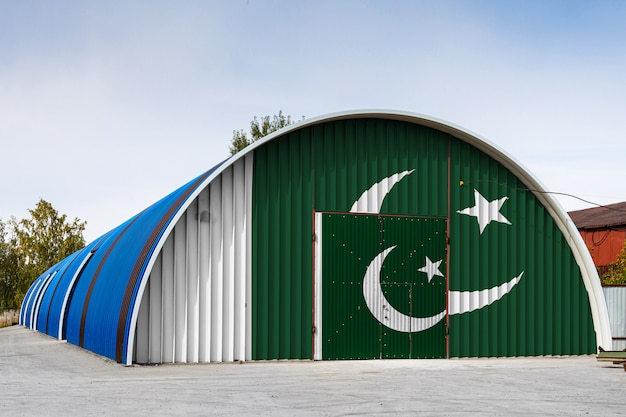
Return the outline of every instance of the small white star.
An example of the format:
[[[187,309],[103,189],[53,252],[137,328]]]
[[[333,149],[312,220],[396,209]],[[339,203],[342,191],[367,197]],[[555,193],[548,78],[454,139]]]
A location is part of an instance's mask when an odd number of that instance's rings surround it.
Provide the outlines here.
[[[418,272],[422,272],[427,274],[428,279],[429,284],[434,276],[439,276],[444,277],[439,268],[443,260],[441,260],[434,262],[431,261],[427,255],[425,258],[425,266],[419,269],[418,268]]]
[[[481,235],[490,222],[494,221],[511,225],[511,224],[500,212],[502,205],[506,202],[508,198],[507,196],[493,201],[488,201],[476,190],[474,190],[475,204],[473,207],[466,208],[457,212],[457,213],[476,217],[479,225],[480,233]]]

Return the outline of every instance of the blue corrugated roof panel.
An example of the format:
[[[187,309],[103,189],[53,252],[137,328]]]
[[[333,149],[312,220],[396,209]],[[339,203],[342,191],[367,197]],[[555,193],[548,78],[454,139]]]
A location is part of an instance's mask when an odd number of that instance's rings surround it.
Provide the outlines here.
[[[24,302],[22,306],[22,310],[21,315],[23,318],[23,324],[28,327],[32,327],[32,323],[33,317],[32,318],[33,309],[38,299],[44,283],[46,279],[56,266],[56,265],[46,271],[37,278],[34,282],[31,287],[31,291],[28,292]]]
[[[66,259],[71,259],[67,266],[63,271],[59,271],[50,285],[46,294],[39,313],[38,330],[54,337],[64,337],[59,332],[59,325],[65,299],[70,296],[72,291],[73,281],[81,266],[90,253],[100,240],[101,238],[96,240],[82,249],[76,252]]]
[[[40,297],[41,300],[37,308],[35,320],[37,330],[43,333],[50,334],[48,331],[49,308],[58,288],[59,283],[65,274],[68,268],[77,257],[81,251],[77,251],[60,262],[56,265],[49,280],[46,284]]]
[[[217,167],[216,166],[178,189],[116,228],[107,235],[84,267],[79,279],[76,283],[67,314],[66,335],[67,341],[120,362],[127,346],[132,306],[136,299],[141,277],[158,241],[180,208],[194,191]]]
[[[73,295],[68,307],[66,322],[66,338],[68,342],[82,347],[81,336],[84,321],[83,317],[89,307],[91,296],[93,293],[93,288],[99,277],[100,271],[107,262],[108,255],[115,247],[116,242],[122,237],[129,224],[139,216],[136,216],[114,229],[106,236],[101,244],[98,248],[92,255],[88,262],[84,267],[79,280],[75,284]],[[123,273],[124,266],[119,264],[120,273]],[[104,297],[104,294],[96,294],[97,299]],[[108,292],[107,296],[112,296]]]

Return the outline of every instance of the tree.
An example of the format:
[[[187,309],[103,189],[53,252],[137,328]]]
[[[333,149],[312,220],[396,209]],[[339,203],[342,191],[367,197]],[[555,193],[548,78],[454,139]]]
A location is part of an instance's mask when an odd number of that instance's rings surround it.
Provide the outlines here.
[[[601,281],[603,285],[620,284],[626,284],[626,242],[625,240],[624,245],[619,254],[615,263],[609,264],[607,272],[601,277]]]
[[[16,287],[19,280],[18,272],[17,253],[15,246],[15,240],[9,238],[6,225],[0,218],[0,312],[6,309],[11,309],[16,308],[14,300]]]
[[[0,223],[0,297],[0,309],[15,309],[19,308],[26,292],[34,280],[46,270],[86,245],[83,235],[86,223],[77,218],[69,223],[66,214],[60,215],[49,202],[40,199],[35,208],[28,210],[30,218],[18,220],[12,217],[8,223],[8,229],[4,223]]]
[[[237,131],[233,131],[233,137],[229,148],[232,156],[243,149],[247,146],[257,141],[265,136],[293,123],[291,116],[284,116],[281,109],[277,115],[274,115],[270,120],[270,116],[261,117],[260,120],[255,116],[251,122],[249,135],[242,130]],[[301,119],[304,120],[304,115]]]

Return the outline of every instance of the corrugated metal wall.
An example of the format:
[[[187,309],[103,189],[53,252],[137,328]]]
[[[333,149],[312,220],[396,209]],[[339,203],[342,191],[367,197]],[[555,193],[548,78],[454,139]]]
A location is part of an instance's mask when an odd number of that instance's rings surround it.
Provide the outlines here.
[[[98,247],[103,238],[100,238],[62,260],[36,279],[27,293],[22,306],[20,316],[21,323],[33,329],[57,338],[61,340],[65,338],[67,311],[77,280],[86,264]]]
[[[453,138],[451,147],[450,289],[464,291],[484,289],[500,285],[523,273],[520,282],[498,302],[475,312],[450,316],[450,357],[518,356],[586,354],[595,352],[595,337],[588,297],[581,278],[580,270],[566,241],[551,217],[534,196],[512,174],[493,159],[465,143]],[[511,223],[492,221],[481,231],[476,217],[460,214],[464,209],[476,206],[476,191],[489,202],[507,198],[501,205],[500,213]],[[481,211],[497,210],[482,204]],[[463,306],[451,306],[459,310]]]
[[[38,299],[42,293],[45,283],[51,276],[54,270],[57,265],[55,265],[38,277],[31,285],[31,286],[25,295],[24,301],[21,308],[20,315],[20,324],[28,327],[32,329],[36,329],[35,324],[35,319],[36,315],[35,308]]]
[[[322,224],[322,232],[315,242],[322,247],[315,255],[322,256],[322,302],[315,304],[323,309],[322,325],[317,329],[322,341],[322,359],[411,358],[440,358],[446,356],[446,280],[445,276],[446,242],[446,219],[382,215],[326,214],[318,217]],[[437,265],[430,276],[424,269],[426,257],[432,258]]]
[[[385,177],[408,170],[415,170],[399,182],[385,199],[380,214],[403,214],[427,216],[447,216],[447,136],[441,132],[418,125],[383,119],[354,119],[331,122],[313,127],[314,141],[315,196],[314,203],[316,212],[348,212],[364,191]]]
[[[626,286],[605,286],[602,288],[606,300],[613,339],[613,350],[621,350],[626,349]]]
[[[312,359],[312,351],[312,174],[311,129],[302,129],[268,143],[255,151],[253,238],[253,329],[252,359]]]
[[[216,362],[250,359],[250,344],[250,318],[245,305],[250,302],[251,260],[251,230],[250,226],[253,165],[251,155],[225,170],[205,188],[191,204],[177,222],[157,258],[144,291],[136,328],[135,359],[137,363]]]
[[[76,258],[80,258],[81,252],[76,252],[63,260],[56,266],[53,273],[51,274],[47,284],[42,287],[42,291],[39,302],[36,308],[37,313],[34,317],[33,326],[42,333],[51,334],[48,330],[49,326],[50,308],[55,296],[57,292],[58,286],[68,272],[71,274],[72,267]],[[55,329],[58,325],[58,321],[52,320],[52,328]],[[58,330],[52,332],[53,336],[58,334]]]
[[[418,125],[389,120],[368,118],[337,121],[314,127],[315,210],[319,212],[333,212],[344,213],[353,209],[361,212],[446,217],[447,213],[447,136],[441,132]],[[368,264],[379,251],[382,237],[357,227],[349,233],[341,233],[346,239],[359,244],[350,251],[362,252],[357,257],[360,263],[350,267],[349,256],[336,259],[345,247],[323,246],[324,255],[320,265],[325,272],[337,268],[338,273],[329,275],[336,278],[324,278],[323,297],[321,356],[325,358],[414,357],[445,357],[445,320],[426,332],[403,334],[380,325],[367,309],[362,291],[363,273]],[[435,282],[444,289],[438,308],[436,298],[424,299],[418,296],[425,293],[417,283],[419,273],[409,277],[403,277],[402,283],[390,282],[382,285],[384,293],[408,309],[415,308],[414,314],[432,315],[432,308],[445,309],[445,280]],[[391,187],[386,186],[387,181],[400,175],[400,180]],[[332,237],[324,231],[324,241],[328,242]],[[363,197],[368,201],[352,206]],[[325,215],[324,219],[332,224],[337,223]],[[349,237],[354,233],[360,234],[356,240]],[[390,257],[403,257],[401,252]],[[412,304],[408,299],[421,300]],[[378,224],[377,217],[373,217],[374,223]],[[386,223],[393,223],[390,217]]]
[[[67,328],[67,341],[119,361],[128,361],[126,346],[138,362],[190,362],[312,358],[316,342],[315,357],[440,357],[448,320],[448,356],[514,356],[578,354],[595,352],[595,336],[588,297],[570,247],[548,212],[518,179],[493,158],[462,141],[434,129],[398,120],[359,117],[326,121],[299,128],[260,145],[227,167],[188,205],[191,195],[214,171],[203,174],[107,234],[91,249],[74,262],[68,259],[37,279],[25,297],[19,321],[47,332],[57,330],[46,314],[61,307],[59,329]],[[417,298],[433,289],[441,290],[450,315],[425,332],[408,332],[409,350],[405,349],[407,332],[393,330],[366,316],[376,329],[350,331],[378,334],[372,343],[380,349],[371,351],[349,337],[337,345],[324,345],[325,340],[313,340],[317,325],[338,332],[348,324],[346,298],[363,307],[365,293],[356,292],[373,259],[384,253],[380,263],[403,266],[401,245],[417,243],[431,232],[411,229],[410,223],[429,218],[446,230],[441,250],[441,276],[424,281],[390,278],[398,275],[381,273],[383,295],[404,317],[438,316],[442,298]],[[369,252],[357,268],[347,265],[336,240],[322,252],[314,252],[314,217],[331,215],[331,228],[358,242],[354,249]],[[314,311],[314,284],[318,289],[323,278],[313,279],[324,268],[332,270],[336,281],[320,290],[326,300]],[[374,213],[371,243],[369,222],[351,227],[351,219],[367,218]],[[147,284],[141,269],[155,259]],[[184,205],[185,211],[173,227],[169,223]],[[127,332],[136,317],[134,344]],[[51,297],[57,286],[65,298]],[[416,277],[422,267],[411,260]],[[149,256],[161,244],[158,256]],[[134,299],[141,300],[139,311]]]
[[[611,227],[591,229],[580,229],[581,235],[594,260],[594,264],[601,268],[600,275],[608,270],[608,265],[616,262],[620,252],[624,247],[624,243],[626,240],[626,227],[622,226],[611,226]]]

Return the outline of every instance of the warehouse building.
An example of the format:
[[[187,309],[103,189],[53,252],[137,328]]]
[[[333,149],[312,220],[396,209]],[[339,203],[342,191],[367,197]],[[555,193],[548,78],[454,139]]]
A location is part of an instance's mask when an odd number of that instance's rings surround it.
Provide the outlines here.
[[[410,113],[381,111],[343,112],[306,120],[271,134],[183,186],[42,274],[26,294],[20,314],[21,324],[123,363],[217,362],[242,360],[491,357],[591,354],[600,346],[611,349],[611,334],[604,297],[593,262],[570,218],[527,170],[496,146],[461,128],[442,121]]]

